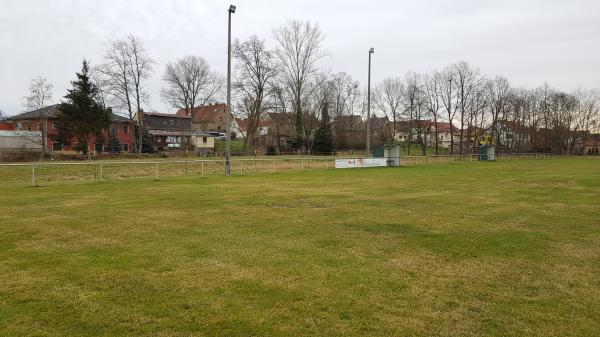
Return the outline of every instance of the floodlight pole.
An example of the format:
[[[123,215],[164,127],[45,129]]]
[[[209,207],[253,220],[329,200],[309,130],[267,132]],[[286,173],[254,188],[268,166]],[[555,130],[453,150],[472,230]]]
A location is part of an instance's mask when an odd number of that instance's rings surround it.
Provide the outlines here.
[[[374,48],[372,46],[369,51],[368,71],[368,75],[367,106],[367,116],[366,129],[367,133],[366,138],[366,157],[371,157],[371,148],[370,144],[371,138],[371,133],[370,122],[371,116],[370,112],[371,90],[371,56],[374,52]]]
[[[225,175],[230,177],[231,171],[231,106],[231,14],[235,12],[237,6],[231,5],[228,11],[228,52],[227,75],[227,101],[226,105],[227,107],[226,146],[226,160]]]

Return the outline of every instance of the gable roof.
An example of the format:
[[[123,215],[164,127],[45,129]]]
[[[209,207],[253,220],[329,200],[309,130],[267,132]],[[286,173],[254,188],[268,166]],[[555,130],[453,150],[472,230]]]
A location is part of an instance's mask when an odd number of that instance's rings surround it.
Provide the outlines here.
[[[55,104],[49,106],[23,113],[10,117],[11,120],[34,119],[43,118],[56,118],[59,108],[60,104]]]
[[[60,104],[55,104],[49,106],[12,116],[7,119],[11,120],[15,120],[38,119],[43,118],[48,119],[52,119],[57,118],[58,114],[60,111]],[[111,116],[111,121],[116,122],[130,122],[128,118],[112,113]]]
[[[176,114],[172,114],[155,112],[143,112],[144,115],[151,116],[165,117],[174,118],[180,118],[189,119],[193,117],[187,116],[181,116]]]
[[[334,124],[336,128],[346,129],[347,130],[351,130],[362,129],[364,125],[362,118],[362,116],[358,115],[341,115],[335,117],[332,123]]]
[[[249,119],[245,118],[237,118],[235,119],[239,127],[240,131],[245,132],[249,131],[248,130],[249,124]],[[258,128],[271,126],[273,122],[270,120],[264,120],[262,119],[258,121],[258,125],[257,126]]]
[[[446,122],[438,122],[437,125],[437,131],[440,132],[450,132],[450,131],[452,127],[453,132],[459,132],[459,129],[450,123]]]
[[[285,112],[269,112],[267,115],[268,118],[277,124],[284,125],[293,125],[295,120],[294,119],[294,114]]]
[[[189,109],[179,109],[175,115],[182,117],[191,117],[193,122],[208,122],[215,121],[218,115],[227,112],[227,105],[224,103],[215,103],[217,104],[208,105],[201,107],[197,107],[192,109],[191,114]]]

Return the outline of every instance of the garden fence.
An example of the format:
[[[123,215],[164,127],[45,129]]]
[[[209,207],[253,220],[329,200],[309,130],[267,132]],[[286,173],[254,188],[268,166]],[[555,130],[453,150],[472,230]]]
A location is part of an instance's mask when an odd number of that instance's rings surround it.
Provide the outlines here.
[[[225,159],[203,159],[201,160],[161,160],[115,161],[53,162],[13,163],[0,164],[0,184],[17,183],[27,184],[31,186],[38,186],[49,183],[78,180],[97,181],[101,182],[127,178],[150,178],[158,180],[168,177],[191,175],[204,176],[224,175],[225,169]],[[254,158],[231,158],[231,175],[245,175],[259,173],[270,173],[290,171],[304,171],[318,169],[331,169],[335,167],[335,159],[341,157],[315,157],[311,156],[296,158],[292,157]],[[478,161],[482,155],[441,155],[419,156],[401,156],[401,166],[431,165],[470,161]],[[519,159],[542,159],[556,157],[550,154],[514,153],[516,154],[496,154],[496,160],[501,161]]]

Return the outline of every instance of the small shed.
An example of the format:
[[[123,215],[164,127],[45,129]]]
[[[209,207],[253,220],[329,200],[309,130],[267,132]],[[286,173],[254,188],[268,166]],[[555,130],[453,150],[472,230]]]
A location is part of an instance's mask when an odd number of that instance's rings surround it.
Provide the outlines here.
[[[192,136],[192,143],[196,152],[201,153],[210,153],[214,152],[215,146],[215,138],[216,138],[213,134],[205,133],[197,133]]]
[[[388,167],[399,167],[400,165],[400,145],[395,143],[388,143],[384,145],[384,157],[386,161]]]
[[[484,145],[478,147],[478,157],[479,161],[495,161],[495,146]]]
[[[386,158],[386,163],[388,167],[400,166],[400,153],[401,149],[400,144],[394,143],[385,143],[376,147],[373,152],[373,158]]]

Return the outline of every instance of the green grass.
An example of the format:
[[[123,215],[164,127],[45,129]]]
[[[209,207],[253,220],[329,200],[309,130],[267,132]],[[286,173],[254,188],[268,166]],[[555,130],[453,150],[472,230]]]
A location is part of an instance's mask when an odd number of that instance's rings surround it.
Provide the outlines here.
[[[131,179],[102,183],[66,182],[31,188],[15,184],[0,185],[0,336],[596,336],[600,335],[600,159],[554,159],[475,163],[383,169],[327,170],[230,177],[182,177],[163,180]]]

